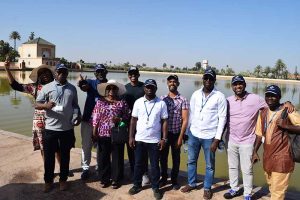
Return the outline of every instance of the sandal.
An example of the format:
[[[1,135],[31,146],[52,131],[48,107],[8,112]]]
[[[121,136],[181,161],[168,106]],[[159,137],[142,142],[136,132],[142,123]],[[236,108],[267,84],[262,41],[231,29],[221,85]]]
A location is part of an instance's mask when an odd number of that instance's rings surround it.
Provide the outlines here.
[[[188,193],[197,188],[195,187],[193,187],[189,185],[184,186],[181,190],[181,192],[186,193]]]

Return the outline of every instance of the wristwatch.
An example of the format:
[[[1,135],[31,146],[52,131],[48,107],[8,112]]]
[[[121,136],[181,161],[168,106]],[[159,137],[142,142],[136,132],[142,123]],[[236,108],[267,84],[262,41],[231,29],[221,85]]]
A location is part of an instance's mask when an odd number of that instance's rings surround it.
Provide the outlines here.
[[[168,140],[167,138],[162,138],[162,141],[163,139],[166,143]]]

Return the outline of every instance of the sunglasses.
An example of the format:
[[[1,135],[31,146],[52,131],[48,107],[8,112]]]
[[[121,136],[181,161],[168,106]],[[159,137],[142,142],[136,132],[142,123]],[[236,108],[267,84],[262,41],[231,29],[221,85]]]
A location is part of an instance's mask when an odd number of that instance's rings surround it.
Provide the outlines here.
[[[204,76],[203,79],[205,81],[209,80],[210,81],[214,81],[215,79],[211,76]]]

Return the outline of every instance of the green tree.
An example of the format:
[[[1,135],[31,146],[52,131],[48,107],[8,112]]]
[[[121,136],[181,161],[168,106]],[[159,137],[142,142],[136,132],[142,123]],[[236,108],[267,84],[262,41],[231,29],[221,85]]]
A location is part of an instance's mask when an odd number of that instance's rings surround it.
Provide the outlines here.
[[[256,77],[261,77],[262,73],[262,66],[261,65],[257,65],[254,70],[254,73]]]
[[[35,35],[34,32],[31,32],[29,38],[29,40],[33,40]]]
[[[195,65],[195,70],[198,71],[201,69],[201,62],[196,62]]]
[[[10,34],[9,39],[14,40],[14,48],[16,51],[16,40],[20,40],[21,38],[20,34],[16,31],[12,31],[14,32],[10,32],[12,33]]]
[[[275,74],[275,78],[287,78],[287,74],[288,74],[287,68],[284,62],[280,59],[279,58],[276,62],[274,69],[275,68],[274,74],[275,72],[274,76]]]
[[[146,63],[142,63],[142,67],[146,67]]]
[[[267,66],[266,66],[263,71],[264,77],[269,77],[269,75],[271,72],[271,67]]]
[[[228,76],[232,76],[236,73],[235,72],[232,68],[227,66],[226,69],[226,73],[224,74]]]
[[[166,63],[163,63],[163,67],[164,69],[168,66],[167,65]]]
[[[16,60],[16,57],[20,57],[19,56],[18,52],[13,49],[9,44],[8,42],[4,42],[3,40],[0,40],[0,61],[5,61],[7,55],[8,57],[9,55],[10,60]]]

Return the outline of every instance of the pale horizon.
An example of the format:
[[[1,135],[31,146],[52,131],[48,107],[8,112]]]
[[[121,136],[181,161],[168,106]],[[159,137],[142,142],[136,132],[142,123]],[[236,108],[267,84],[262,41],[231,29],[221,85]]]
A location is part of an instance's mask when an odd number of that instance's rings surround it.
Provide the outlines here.
[[[64,57],[68,60],[75,61],[82,59],[87,62],[105,63],[111,61],[113,65],[128,62],[133,65],[145,63],[150,67],[162,67],[163,63],[177,67],[194,67],[195,63],[207,59],[210,65],[219,69],[228,65],[237,72],[250,70],[252,72],[257,65],[273,67],[278,59],[282,59],[287,66],[290,73],[294,73],[295,67],[300,65],[300,28],[298,24],[300,17],[298,10],[300,2],[295,0],[285,1],[280,0],[226,1],[217,0],[209,1],[173,1],[169,0],[161,1],[156,0],[148,1],[144,0],[116,1],[77,0],[70,2],[57,0],[40,2],[31,0],[20,2],[15,0],[5,2],[1,0],[0,5],[2,9],[0,16],[2,15],[0,39],[9,42],[13,47],[13,41],[9,39],[9,34],[13,31],[18,31],[21,36],[21,41],[17,41],[17,47],[28,40],[30,33],[34,32],[36,37],[40,37],[56,45],[56,57]]]

